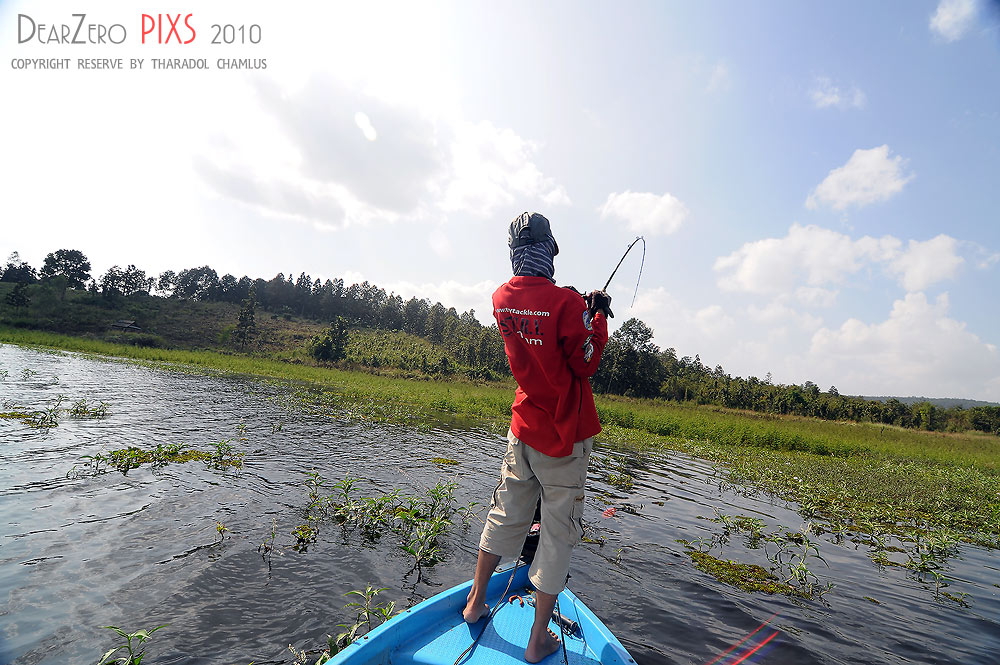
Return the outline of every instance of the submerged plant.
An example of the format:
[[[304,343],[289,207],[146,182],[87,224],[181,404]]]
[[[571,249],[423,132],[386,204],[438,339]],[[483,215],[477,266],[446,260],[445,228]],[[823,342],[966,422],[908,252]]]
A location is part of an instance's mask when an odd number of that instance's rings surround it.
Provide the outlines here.
[[[127,633],[118,627],[114,626],[104,626],[104,628],[114,631],[127,642],[108,650],[99,661],[98,665],[112,664],[117,665],[140,665],[145,655],[145,643],[151,635],[168,624],[164,624],[147,630],[141,630],[131,633]],[[128,654],[110,660],[116,653],[125,650]]]

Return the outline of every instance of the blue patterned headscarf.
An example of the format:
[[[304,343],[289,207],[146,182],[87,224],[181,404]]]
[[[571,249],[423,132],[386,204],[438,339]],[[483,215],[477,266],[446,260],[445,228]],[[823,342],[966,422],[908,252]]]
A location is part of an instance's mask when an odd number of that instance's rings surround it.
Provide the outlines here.
[[[511,250],[511,259],[514,276],[539,276],[544,277],[554,282],[554,258],[556,245],[554,240],[549,239],[517,247]]]

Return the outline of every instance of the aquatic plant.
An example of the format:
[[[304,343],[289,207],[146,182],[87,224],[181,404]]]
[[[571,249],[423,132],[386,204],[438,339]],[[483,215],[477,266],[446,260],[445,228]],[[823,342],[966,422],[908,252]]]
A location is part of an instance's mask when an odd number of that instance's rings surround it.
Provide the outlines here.
[[[29,368],[23,368],[21,372],[21,376],[22,380],[27,380],[34,376],[38,374],[38,372]]]
[[[157,444],[155,448],[147,449],[132,446],[103,453],[81,456],[84,461],[82,465],[76,465],[67,473],[67,477],[78,477],[84,473],[96,476],[114,469],[126,476],[130,470],[138,468],[144,464],[148,464],[155,470],[171,463],[183,463],[196,460],[204,461],[209,468],[226,469],[231,467],[242,468],[242,454],[229,451],[220,457],[218,448],[212,452],[186,448],[179,444]]]
[[[72,408],[68,411],[71,417],[79,419],[101,419],[107,417],[110,404],[102,400],[92,407],[86,398],[81,398],[73,403]]]
[[[338,628],[345,628],[336,638],[331,640],[328,635],[328,644],[331,654],[335,654],[353,642],[359,637],[392,617],[395,612],[396,605],[394,601],[384,604],[375,602],[376,597],[388,588],[377,588],[368,583],[363,591],[351,590],[344,595],[358,597],[361,601],[353,601],[346,604],[344,608],[355,608],[355,621],[350,624],[338,624]],[[361,632],[362,628],[366,628],[365,632]]]
[[[225,534],[231,530],[223,523],[217,521],[216,525],[216,529],[218,533],[219,537],[219,545],[223,542],[225,538]]]
[[[256,550],[268,559],[275,550],[275,541],[277,533],[276,520],[272,517],[272,526],[270,534],[264,539]]]
[[[821,595],[833,589],[833,584],[819,585],[819,579],[809,566],[812,561],[817,560],[829,567],[828,563],[820,553],[819,546],[808,537],[813,525],[808,524],[796,533],[784,532],[783,528],[764,536],[765,543],[765,552],[775,565],[774,569],[785,575],[784,584],[789,584],[807,596]],[[767,543],[774,543],[778,547],[774,555],[768,554]]]
[[[241,469],[243,465],[244,454],[236,452],[231,439],[225,439],[213,445],[214,449],[205,461],[208,467],[219,470],[225,470],[229,468],[234,468]]]
[[[8,370],[4,369],[0,369],[0,381],[4,381],[8,378],[9,374]]]
[[[292,535],[296,538],[296,542],[293,546],[293,549],[300,552],[305,552],[310,544],[316,542],[319,533],[318,529],[310,524],[302,524],[292,530]]]
[[[746,535],[748,547],[754,549],[758,547],[763,536],[765,524],[761,519],[742,515],[730,516],[714,508],[712,508],[716,515],[711,521],[719,523],[723,525],[723,535],[727,537],[734,533],[742,533]]]
[[[169,624],[164,624],[150,629],[127,633],[118,627],[114,626],[106,626],[102,627],[113,631],[127,641],[107,651],[101,658],[98,665],[141,665],[142,661],[146,654],[145,649],[145,644],[152,634]],[[110,660],[118,651],[127,651],[127,654]]]

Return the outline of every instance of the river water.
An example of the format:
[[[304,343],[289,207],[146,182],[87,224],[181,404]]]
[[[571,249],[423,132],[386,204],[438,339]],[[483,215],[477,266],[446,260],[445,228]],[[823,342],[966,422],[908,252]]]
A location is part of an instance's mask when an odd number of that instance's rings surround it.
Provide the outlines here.
[[[303,522],[308,502],[304,473],[315,469],[332,483],[351,473],[361,494],[372,495],[395,488],[414,497],[442,480],[455,481],[458,504],[488,503],[506,444],[504,437],[485,430],[447,426],[420,428],[365,422],[302,407],[292,387],[227,376],[210,376],[6,345],[0,346],[0,410],[50,408],[62,394],[64,409],[80,398],[111,405],[103,419],[60,418],[58,427],[36,430],[15,419],[0,419],[0,663],[94,663],[121,640],[101,626],[118,625],[129,632],[168,623],[148,641],[145,664],[289,663],[288,645],[316,650],[351,617],[343,594],[370,584],[389,588],[379,597],[405,607],[472,576],[480,526],[455,519],[443,542],[443,560],[418,575],[389,533],[374,543],[330,522],[321,524],[318,540],[305,551],[294,550],[291,530]],[[834,588],[820,598],[800,599],[737,590],[696,569],[679,539],[707,541],[721,532],[715,513],[760,517],[770,528],[800,529],[804,523],[792,504],[720,483],[720,470],[703,461],[675,453],[631,453],[598,444],[589,476],[586,523],[589,540],[575,551],[569,586],[601,617],[641,664],[1000,663],[1000,557],[997,552],[967,545],[944,565],[954,600],[935,593],[934,583],[902,568],[875,566],[863,545],[814,536],[827,565],[813,559],[809,569]],[[95,475],[71,473],[85,456],[125,447],[175,443],[206,449],[227,438],[246,458],[242,472],[213,470],[198,462]],[[712,555],[767,565],[763,552],[735,535]],[[257,551],[275,527],[275,551],[267,558]],[[613,479],[612,473],[632,476],[631,489]],[[434,458],[453,458],[459,465],[435,464]],[[220,544],[217,523],[229,529]]]

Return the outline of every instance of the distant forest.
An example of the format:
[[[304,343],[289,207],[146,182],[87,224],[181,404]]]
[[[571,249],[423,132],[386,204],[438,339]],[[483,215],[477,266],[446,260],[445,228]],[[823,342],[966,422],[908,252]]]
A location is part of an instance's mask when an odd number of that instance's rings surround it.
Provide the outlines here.
[[[14,284],[4,299],[6,324],[44,327],[44,322],[30,317],[32,293],[50,301],[49,307],[58,307],[68,289],[87,292],[95,304],[112,310],[133,298],[159,298],[181,301],[230,303],[240,307],[239,321],[234,323],[232,339],[245,351],[253,352],[254,318],[257,307],[277,317],[306,319],[330,324],[329,331],[308,341],[310,355],[317,360],[335,362],[343,358],[347,338],[370,330],[404,333],[428,340],[442,351],[429,361],[427,353],[403,353],[385,348],[385,337],[360,356],[363,365],[373,368],[393,366],[434,376],[465,376],[474,380],[493,380],[510,375],[497,325],[482,326],[471,309],[462,313],[426,298],[403,298],[366,281],[346,286],[342,279],[317,280],[302,272],[297,278],[280,273],[269,280],[222,275],[205,266],[151,276],[132,265],[112,268],[96,279],[85,255],[77,250],[59,250],[48,255],[38,271],[13,253],[3,268],[0,281]],[[765,413],[875,423],[938,431],[980,431],[1000,435],[1000,406],[981,404],[968,408],[958,405],[945,407],[925,399],[908,403],[896,398],[870,398],[842,395],[833,385],[825,391],[809,380],[800,385],[774,384],[769,373],[763,378],[730,376],[720,365],[706,366],[698,355],[678,357],[674,348],[662,349],[652,342],[653,331],[639,319],[631,318],[611,336],[592,384],[595,392],[658,400],[698,403]]]

